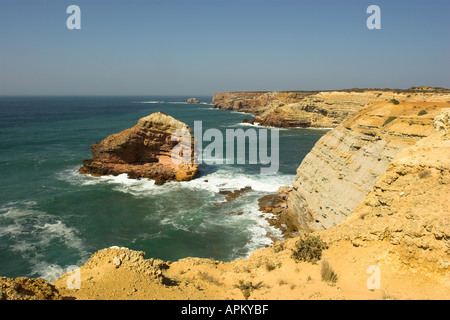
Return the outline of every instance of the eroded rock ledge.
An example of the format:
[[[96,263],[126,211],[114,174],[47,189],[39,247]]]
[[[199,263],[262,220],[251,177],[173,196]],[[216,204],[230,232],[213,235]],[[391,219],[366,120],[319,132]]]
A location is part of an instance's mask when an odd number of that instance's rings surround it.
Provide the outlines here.
[[[135,126],[116,134],[112,134],[99,143],[95,143],[91,145],[92,159],[83,161],[83,167],[78,170],[83,174],[90,174],[95,176],[127,174],[131,178],[146,178],[155,180],[158,185],[168,181],[184,181],[193,179],[198,171],[198,164],[194,164],[194,151],[192,155],[190,164],[181,163],[177,165],[172,159],[172,151],[179,141],[172,141],[172,134],[176,129],[191,131],[187,125],[162,112],[156,112],[146,117],[141,118]],[[193,136],[190,143],[192,151],[195,143]],[[180,160],[182,155],[176,159]]]

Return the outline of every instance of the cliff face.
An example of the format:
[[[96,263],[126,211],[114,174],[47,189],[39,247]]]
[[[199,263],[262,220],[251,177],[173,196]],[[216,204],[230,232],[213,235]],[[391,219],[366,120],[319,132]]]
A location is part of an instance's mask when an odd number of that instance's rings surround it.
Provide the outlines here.
[[[187,125],[161,112],[156,112],[146,117],[141,118],[135,126],[116,134],[112,134],[99,143],[94,143],[91,147],[92,159],[83,161],[83,166],[78,172],[97,176],[106,175],[118,175],[126,172],[130,178],[146,178],[153,179],[159,184],[172,180],[182,181],[194,178],[198,170],[198,164],[194,164],[194,138],[192,137],[190,142],[191,152],[191,164],[179,163],[172,162],[172,152],[178,142],[172,140],[172,134],[177,130],[191,131]],[[181,156],[175,160],[181,160]]]
[[[359,204],[365,199],[380,176],[384,173],[395,156],[402,150],[414,144],[419,140],[434,133],[434,124],[433,120],[443,108],[449,107],[450,103],[427,102],[405,103],[395,104],[383,102],[376,102],[368,105],[355,115],[347,120],[337,128],[324,135],[305,158],[297,170],[295,180],[289,189],[284,188],[280,191],[287,200],[283,210],[284,214],[294,216],[300,224],[301,231],[306,231],[327,229],[344,221]]]
[[[411,88],[407,90],[394,90],[356,89],[350,90],[313,92],[309,91],[275,92],[250,92],[216,93],[213,99],[214,108],[241,111],[255,114],[254,121],[262,125],[280,127],[320,127],[333,128],[337,126],[350,116],[354,114],[371,101],[388,101],[395,99],[401,102],[410,101],[448,101],[450,97],[450,91],[445,89],[425,88]]]
[[[393,246],[385,260],[392,262],[400,261],[402,265],[422,269],[434,273],[447,273],[450,269],[450,135],[450,108],[436,117],[435,126],[437,132],[409,147],[404,149],[396,155],[386,171],[375,184],[372,190],[362,203],[358,205],[350,216],[339,226],[324,231],[320,234],[330,242],[350,241],[354,246],[372,246],[384,242]]]

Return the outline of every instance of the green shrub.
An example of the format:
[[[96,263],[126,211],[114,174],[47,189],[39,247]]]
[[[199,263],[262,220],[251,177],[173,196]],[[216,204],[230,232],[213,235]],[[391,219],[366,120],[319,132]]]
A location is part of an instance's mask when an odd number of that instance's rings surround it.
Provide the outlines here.
[[[295,248],[292,254],[293,259],[297,261],[303,261],[310,262],[314,263],[321,259],[322,253],[323,250],[328,248],[327,244],[322,241],[319,236],[315,237],[306,235],[299,239],[295,244]]]
[[[321,275],[322,281],[328,282],[333,285],[337,282],[338,278],[338,276],[332,268],[328,261],[326,260],[322,262],[321,271]]]
[[[243,280],[239,280],[239,283],[234,286],[239,289],[240,289],[246,301],[247,300],[248,300],[253,290],[256,290],[262,287],[262,282],[256,283],[258,284],[254,284],[250,281],[251,282],[244,282]]]
[[[418,116],[421,116],[427,114],[429,113],[425,110],[421,110],[420,112],[419,110]]]
[[[431,171],[430,170],[426,170],[421,172],[420,171],[419,176],[421,179],[426,178],[431,175]]]
[[[399,101],[395,99],[392,99],[388,102],[394,103],[392,104],[398,105],[400,102]]]
[[[392,116],[390,117],[384,122],[383,126],[384,126],[388,124],[397,118],[396,116]]]

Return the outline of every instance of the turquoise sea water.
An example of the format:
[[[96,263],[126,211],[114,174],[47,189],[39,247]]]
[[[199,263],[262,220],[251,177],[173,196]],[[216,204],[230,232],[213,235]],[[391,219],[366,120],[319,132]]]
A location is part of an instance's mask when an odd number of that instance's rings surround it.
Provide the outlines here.
[[[174,260],[190,256],[212,258],[228,261],[247,256],[252,251],[270,243],[267,232],[278,235],[260,215],[257,204],[257,199],[291,182],[302,159],[326,130],[302,129],[280,129],[280,164],[278,173],[273,175],[260,175],[260,166],[248,164],[240,165],[229,164],[201,165],[199,178],[186,182],[173,182],[160,186],[154,185],[153,181],[128,179],[125,175],[97,178],[76,173],[84,159],[91,158],[90,145],[136,124],[139,118],[160,110],[186,123],[192,128],[195,121],[202,121],[203,129],[216,128],[223,132],[227,129],[265,129],[240,124],[241,120],[250,116],[245,114],[212,109],[211,97],[200,97],[201,104],[186,104],[187,97],[0,97],[0,276],[15,277],[19,276],[42,277],[51,281],[66,271],[69,265],[81,265],[97,250],[112,246],[116,246],[145,251],[147,257]],[[231,202],[226,202],[219,191],[239,189],[251,185],[252,191]],[[233,212],[243,211],[242,215],[229,215]]]

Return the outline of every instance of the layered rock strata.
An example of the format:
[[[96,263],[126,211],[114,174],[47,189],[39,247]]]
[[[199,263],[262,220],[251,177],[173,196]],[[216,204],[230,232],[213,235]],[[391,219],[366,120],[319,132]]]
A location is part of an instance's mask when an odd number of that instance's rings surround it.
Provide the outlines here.
[[[367,197],[358,205],[350,216],[339,226],[324,231],[320,234],[330,242],[348,240],[355,246],[368,246],[383,242],[387,242],[393,246],[388,257],[390,261],[399,260],[402,264],[434,273],[448,273],[450,269],[450,129],[450,109],[440,113],[435,119],[436,132],[399,152],[389,165],[387,170],[378,180]]]
[[[280,192],[288,195],[282,195],[287,199],[283,209],[279,216],[287,215],[292,216],[299,222],[301,232],[328,229],[343,222],[352,212],[368,196],[376,182],[384,173],[395,156],[404,149],[413,145],[418,141],[434,133],[435,129],[433,119],[438,116],[442,109],[450,107],[450,103],[444,102],[410,102],[397,104],[382,102],[373,102],[338,127],[324,135],[304,159],[298,169],[292,186],[283,188]]]
[[[190,180],[194,178],[198,170],[198,164],[194,164],[194,154],[195,142],[192,134],[191,141],[186,143],[191,149],[191,162],[186,164],[181,153],[172,152],[175,146],[181,142],[172,138],[174,131],[179,130],[191,133],[190,128],[184,123],[162,112],[156,112],[146,117],[141,118],[135,126],[116,134],[112,134],[99,143],[95,143],[91,145],[92,159],[83,161],[83,167],[78,170],[83,174],[90,174],[95,176],[127,174],[131,178],[146,178],[155,180],[158,185],[170,180],[181,181]]]
[[[374,89],[354,89],[335,91],[303,91],[281,92],[244,92],[216,93],[213,98],[214,108],[239,111],[254,114],[254,118],[248,121],[262,125],[278,127],[313,127],[332,128],[336,127],[346,119],[354,114],[371,101],[386,101],[396,100],[401,102],[412,101],[416,102],[431,101],[450,101],[450,90],[438,88],[423,87],[419,88],[413,88],[406,90]]]

